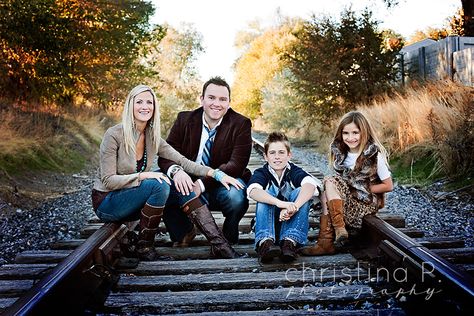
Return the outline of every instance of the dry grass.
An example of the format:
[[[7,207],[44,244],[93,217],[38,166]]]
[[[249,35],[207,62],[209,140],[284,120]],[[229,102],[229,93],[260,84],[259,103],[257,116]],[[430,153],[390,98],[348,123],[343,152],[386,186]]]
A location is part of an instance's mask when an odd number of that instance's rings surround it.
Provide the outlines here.
[[[452,133],[463,119],[466,114],[466,108],[472,106],[471,102],[474,97],[474,89],[449,82],[441,82],[421,86],[408,88],[403,94],[399,93],[391,96],[385,96],[367,106],[363,106],[359,108],[371,121],[386,145],[394,152],[404,151],[416,144],[438,142],[445,136]]]
[[[33,170],[48,170],[64,172],[75,171],[83,167],[93,154],[97,152],[99,144],[106,127],[113,125],[109,115],[86,109],[74,108],[63,110],[53,106],[43,107],[33,105],[29,107],[24,104],[16,104],[0,99],[0,172],[12,175],[27,172]]]
[[[438,82],[420,86],[414,86],[407,89],[402,93],[383,97],[372,104],[358,108],[363,112],[373,124],[379,135],[389,151],[396,155],[400,155],[417,147],[422,147],[427,152],[431,152],[435,159],[437,167],[446,175],[472,171],[473,139],[474,105],[474,88],[464,86],[451,82]]]

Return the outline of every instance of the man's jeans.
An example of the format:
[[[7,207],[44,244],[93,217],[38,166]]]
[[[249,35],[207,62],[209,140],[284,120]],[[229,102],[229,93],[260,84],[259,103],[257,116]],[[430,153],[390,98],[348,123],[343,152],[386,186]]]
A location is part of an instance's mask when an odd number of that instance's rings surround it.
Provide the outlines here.
[[[164,180],[161,184],[157,179],[144,179],[137,187],[122,189],[110,192],[102,202],[96,212],[97,216],[104,222],[111,222],[125,220],[134,220],[139,219],[141,210],[146,203],[154,207],[160,207],[164,206],[168,198],[170,191],[170,186]]]
[[[221,212],[225,218],[223,229],[223,233],[226,239],[232,244],[237,243],[239,234],[238,227],[240,221],[244,215],[248,208],[248,201],[246,197],[246,188],[239,190],[232,186],[227,190],[224,186],[220,185],[216,188],[205,192],[200,198],[203,204],[208,204],[210,211]],[[187,202],[196,196],[194,192],[187,196],[177,192],[174,184],[172,184],[169,198],[165,207],[163,219],[170,235],[171,241],[181,241],[186,234],[191,230],[193,225],[181,208]],[[237,179],[242,183],[244,183],[241,179]]]
[[[256,210],[256,228],[255,245],[257,246],[259,241],[268,238],[272,239],[277,243],[287,237],[301,245],[306,244],[309,225],[309,212],[311,200],[302,205],[299,209],[289,220],[281,222],[281,226],[279,240],[277,240],[276,237],[275,225],[278,220],[281,209],[277,208],[276,206],[263,203],[257,203]],[[294,202],[298,196],[301,188],[297,188],[289,194],[289,201]],[[271,189],[266,192],[275,197],[278,195],[278,191],[273,193]]]

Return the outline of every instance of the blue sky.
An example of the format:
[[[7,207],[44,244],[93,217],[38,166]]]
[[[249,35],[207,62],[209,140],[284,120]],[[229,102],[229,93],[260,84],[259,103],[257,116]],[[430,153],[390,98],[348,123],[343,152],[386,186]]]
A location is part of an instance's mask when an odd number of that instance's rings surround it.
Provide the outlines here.
[[[203,44],[206,51],[197,59],[197,67],[202,79],[207,80],[210,76],[221,75],[231,83],[233,79],[232,65],[238,56],[234,44],[235,35],[240,30],[246,29],[249,22],[258,19],[265,26],[274,23],[277,10],[279,9],[282,15],[288,16],[308,18],[313,14],[326,14],[338,16],[341,11],[352,3],[352,8],[357,11],[369,6],[374,13],[374,17],[382,22],[381,27],[390,28],[406,37],[410,36],[417,30],[422,30],[428,27],[441,27],[446,24],[446,18],[454,14],[461,5],[461,0],[399,0],[399,5],[393,9],[387,10],[381,0],[356,0],[352,1],[334,0],[242,0],[234,1],[214,0],[152,0],[156,8],[156,12],[151,22],[158,24],[167,23],[178,29],[183,22],[193,24],[195,29],[203,35]]]

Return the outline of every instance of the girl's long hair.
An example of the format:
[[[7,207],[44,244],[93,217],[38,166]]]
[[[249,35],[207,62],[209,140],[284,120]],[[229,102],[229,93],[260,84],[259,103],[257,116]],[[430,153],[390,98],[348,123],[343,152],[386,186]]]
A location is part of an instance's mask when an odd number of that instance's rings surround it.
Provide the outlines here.
[[[388,153],[387,151],[378,138],[375,132],[370,123],[367,119],[361,112],[357,111],[352,111],[345,114],[341,119],[337,128],[334,136],[333,143],[338,144],[342,153],[346,155],[349,150],[348,146],[344,144],[342,136],[342,131],[345,126],[349,124],[353,123],[359,128],[360,132],[360,143],[358,153],[360,155],[368,143],[373,143],[377,145],[379,149],[379,151],[387,162],[388,157]],[[331,160],[329,161],[334,161],[335,157],[331,150],[330,156]]]
[[[122,114],[122,121],[124,136],[125,149],[128,154],[135,153],[136,147],[136,141],[134,138],[134,130],[136,129],[134,117],[134,99],[139,94],[147,91],[152,93],[154,109],[152,118],[148,121],[146,129],[146,137],[151,137],[154,151],[157,152],[161,138],[160,123],[160,108],[155,93],[149,86],[143,85],[138,85],[129,92],[125,102]]]

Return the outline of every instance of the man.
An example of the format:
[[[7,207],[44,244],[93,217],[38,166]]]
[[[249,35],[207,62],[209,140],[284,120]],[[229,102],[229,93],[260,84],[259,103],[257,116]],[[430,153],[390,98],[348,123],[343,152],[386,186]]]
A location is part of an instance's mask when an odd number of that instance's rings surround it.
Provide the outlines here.
[[[167,139],[168,143],[187,158],[220,170],[246,184],[250,178],[251,174],[246,167],[249,161],[252,146],[251,131],[251,120],[230,108],[231,94],[229,86],[226,81],[219,77],[213,77],[205,83],[200,98],[201,107],[193,111],[186,111],[179,113]],[[160,157],[158,163],[161,170],[166,173],[174,182],[164,213],[164,220],[171,238],[174,242],[174,246],[187,246],[196,234],[193,225],[181,208],[184,206],[183,198],[193,191],[199,199],[200,203],[207,204],[210,210],[222,212],[225,218],[223,229],[224,237],[232,244],[238,243],[238,224],[248,208],[248,202],[245,189],[239,190],[232,186],[229,191],[213,178],[207,177],[192,180],[188,174],[173,162]]]

